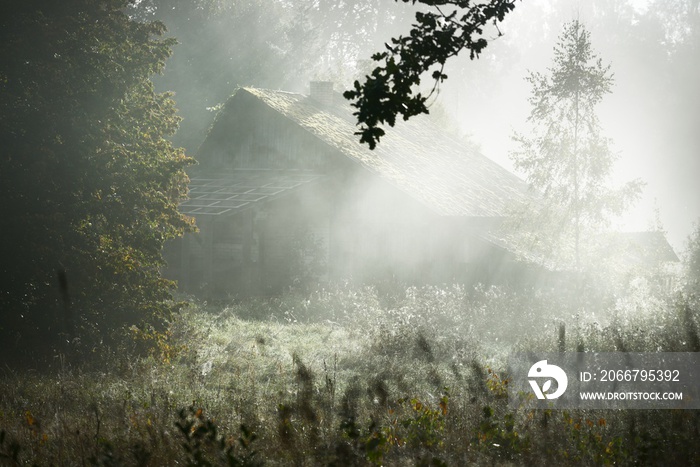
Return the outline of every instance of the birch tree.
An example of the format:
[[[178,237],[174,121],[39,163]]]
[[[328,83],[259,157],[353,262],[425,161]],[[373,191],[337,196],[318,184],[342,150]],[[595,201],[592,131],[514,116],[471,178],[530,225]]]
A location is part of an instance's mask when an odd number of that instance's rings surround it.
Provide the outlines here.
[[[530,185],[544,194],[544,198],[551,211],[557,213],[558,227],[571,233],[573,237],[574,258],[576,270],[581,269],[582,237],[588,228],[604,225],[611,215],[620,213],[641,193],[641,181],[633,181],[618,189],[609,188],[607,182],[617,156],[611,146],[611,140],[603,135],[596,109],[606,95],[610,93],[613,83],[613,72],[594,52],[591,47],[590,34],[582,23],[577,20],[566,24],[554,49],[553,65],[546,73],[532,72],[525,78],[532,87],[529,103],[532,107],[527,121],[532,126],[528,134],[516,133],[514,139],[519,147],[510,155],[516,168],[524,172]]]

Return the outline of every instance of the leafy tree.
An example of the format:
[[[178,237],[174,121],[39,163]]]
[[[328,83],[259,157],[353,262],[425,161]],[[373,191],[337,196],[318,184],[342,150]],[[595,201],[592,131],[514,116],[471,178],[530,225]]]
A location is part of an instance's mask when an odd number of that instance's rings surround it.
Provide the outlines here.
[[[516,167],[524,171],[531,186],[543,192],[545,199],[553,206],[558,229],[568,226],[572,229],[576,270],[580,268],[580,247],[582,234],[586,228],[602,225],[610,214],[620,213],[641,192],[641,182],[634,181],[617,190],[607,188],[606,183],[616,157],[610,146],[611,142],[601,134],[601,127],[596,114],[596,107],[605,95],[611,92],[613,78],[609,65],[604,65],[591,49],[590,34],[578,20],[566,24],[554,51],[554,66],[548,70],[548,74],[532,73],[525,79],[533,86],[529,101],[532,107],[528,120],[533,129],[526,134],[517,134],[513,137],[520,147],[510,155]]]
[[[447,60],[465,50],[469,50],[470,58],[475,59],[487,45],[487,40],[483,37],[486,26],[492,24],[496,27],[513,8],[516,0],[492,0],[482,4],[474,4],[469,0],[401,0],[405,3],[420,3],[436,8],[432,11],[416,13],[416,21],[407,37],[392,38],[391,45],[386,44],[387,51],[374,54],[371,59],[382,63],[365,78],[364,83],[354,81],[354,89],[345,92],[344,97],[352,102],[360,129],[356,134],[361,136],[360,141],[373,149],[385,133],[380,125],[387,124],[394,126],[397,116],[402,115],[404,120],[416,115],[428,112],[426,103],[432,93],[425,95],[416,90],[424,73],[432,69],[431,77],[435,82],[433,90],[448,77],[443,71]]]
[[[18,344],[22,351],[44,349],[62,334],[66,339],[108,336],[112,328],[156,317],[170,309],[172,283],[160,277],[162,243],[193,228],[192,222],[177,211],[177,205],[186,195],[187,178],[183,170],[192,161],[165,139],[176,131],[179,121],[171,95],[155,93],[149,77],[161,71],[175,41],[161,38],[165,28],[162,23],[132,21],[125,13],[128,0],[72,0],[64,2],[14,0],[3,3],[0,9],[0,216],[3,226],[0,230],[0,341],[11,347]]]

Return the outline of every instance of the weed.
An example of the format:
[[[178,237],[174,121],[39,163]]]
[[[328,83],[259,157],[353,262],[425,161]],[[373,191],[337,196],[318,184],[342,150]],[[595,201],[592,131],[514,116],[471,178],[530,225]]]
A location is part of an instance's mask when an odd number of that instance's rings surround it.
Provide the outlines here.
[[[173,317],[151,356],[105,349],[101,366],[78,366],[62,359],[55,373],[5,370],[0,378],[0,465],[258,465],[263,462],[281,465],[394,465],[537,464],[542,465],[613,464],[643,465],[654,464],[700,465],[700,416],[694,411],[540,411],[508,406],[505,355],[514,350],[536,351],[584,348],[588,351],[654,351],[691,350],[697,348],[697,312],[685,299],[648,301],[633,297],[615,304],[619,311],[608,323],[579,319],[564,324],[566,316],[554,317],[546,293],[523,294],[501,288],[413,287],[382,301],[374,289],[343,284],[304,295],[295,293],[268,300],[242,301],[221,309],[194,304]],[[499,324],[523,313],[517,332]],[[282,317],[294,315],[297,323],[289,323]]]
[[[182,446],[186,454],[186,465],[193,467],[207,467],[221,465],[248,467],[262,466],[263,462],[256,459],[257,453],[251,446],[258,436],[247,429],[245,425],[240,425],[240,435],[237,440],[238,449],[231,438],[219,433],[218,427],[215,421],[205,416],[203,409],[195,409],[193,405],[179,411],[179,418],[176,425],[184,439]]]

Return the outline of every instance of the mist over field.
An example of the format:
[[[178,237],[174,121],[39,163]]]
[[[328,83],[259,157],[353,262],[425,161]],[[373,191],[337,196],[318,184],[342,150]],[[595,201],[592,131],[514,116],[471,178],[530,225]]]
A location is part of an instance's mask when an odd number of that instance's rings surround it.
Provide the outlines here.
[[[472,17],[455,3],[372,0],[154,0],[76,1],[63,5],[15,0],[0,7],[0,414],[0,464],[5,465],[627,465],[700,465],[700,414],[691,400],[653,409],[538,409],[534,399],[560,390],[560,379],[545,381],[537,394],[513,378],[510,356],[537,355],[675,352],[697,370],[700,341],[700,11],[698,0],[493,0],[472,5]],[[460,26],[497,12],[467,40],[454,40]],[[423,71],[418,85],[402,86],[410,77],[408,63]],[[448,50],[444,65],[423,65]]]

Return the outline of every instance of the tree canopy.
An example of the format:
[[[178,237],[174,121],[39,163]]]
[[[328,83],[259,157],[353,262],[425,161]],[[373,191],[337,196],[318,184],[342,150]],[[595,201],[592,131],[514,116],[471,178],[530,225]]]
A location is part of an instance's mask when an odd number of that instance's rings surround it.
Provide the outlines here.
[[[0,170],[0,218],[4,219],[0,235],[0,309],[3,313],[0,334],[3,343],[27,349],[69,339],[108,336],[113,329],[156,316],[170,309],[172,284],[160,277],[162,243],[194,227],[191,220],[178,213],[177,204],[186,196],[187,178],[183,170],[192,161],[166,139],[176,131],[179,121],[171,95],[155,93],[149,77],[162,71],[175,40],[163,38],[163,23],[134,21],[125,14],[128,0],[14,1],[4,2],[0,8]]]

